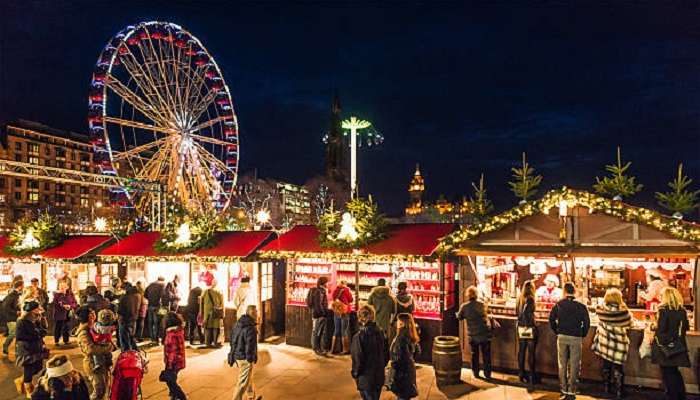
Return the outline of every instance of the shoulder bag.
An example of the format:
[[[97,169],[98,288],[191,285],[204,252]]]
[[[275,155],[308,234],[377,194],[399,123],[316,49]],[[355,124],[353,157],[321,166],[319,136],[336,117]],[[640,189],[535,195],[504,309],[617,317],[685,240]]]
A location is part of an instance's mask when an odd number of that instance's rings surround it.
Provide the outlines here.
[[[664,356],[664,357],[669,358],[679,354],[685,353],[688,351],[685,343],[682,339],[682,331],[683,321],[681,320],[679,324],[677,337],[666,344],[661,344],[659,341],[658,336],[655,337],[656,344]]]
[[[211,317],[215,319],[223,319],[224,317],[224,311],[222,307],[218,307],[214,301],[212,294],[211,296],[211,291],[208,291],[207,293],[210,300],[212,304],[212,312]]]
[[[534,328],[530,326],[522,326],[518,324],[516,327],[518,339],[523,340],[530,340],[534,339]],[[518,308],[518,316],[525,309],[525,305],[521,304]]]

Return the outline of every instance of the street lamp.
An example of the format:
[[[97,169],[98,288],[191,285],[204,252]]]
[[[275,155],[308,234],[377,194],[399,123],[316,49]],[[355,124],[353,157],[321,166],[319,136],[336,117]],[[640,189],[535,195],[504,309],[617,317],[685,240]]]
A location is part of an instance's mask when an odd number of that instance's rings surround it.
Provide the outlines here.
[[[365,120],[361,120],[353,116],[350,119],[342,121],[341,125],[343,129],[350,129],[351,141],[350,145],[351,149],[351,175],[350,179],[351,197],[355,198],[357,194],[357,179],[356,175],[357,165],[357,130],[364,129],[371,127],[371,123]]]

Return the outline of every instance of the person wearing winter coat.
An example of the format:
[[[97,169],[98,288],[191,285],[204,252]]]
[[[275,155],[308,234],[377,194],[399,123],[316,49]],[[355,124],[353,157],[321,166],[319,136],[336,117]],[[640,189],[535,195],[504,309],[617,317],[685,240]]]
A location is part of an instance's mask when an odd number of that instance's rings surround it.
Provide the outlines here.
[[[358,322],[360,326],[359,330],[353,337],[351,344],[351,375],[356,382],[356,386],[363,400],[379,400],[382,387],[385,381],[385,368],[389,360],[389,353],[386,337],[376,324],[374,308],[370,305],[362,305],[358,311]]]
[[[535,319],[535,311],[536,307],[535,298],[535,284],[533,280],[528,280],[523,284],[520,297],[516,306],[517,315],[517,330],[516,335],[518,339],[518,356],[519,378],[521,382],[530,384],[531,389],[534,384],[540,383],[540,379],[536,371],[536,350],[539,333],[536,326]],[[528,359],[529,369],[529,374],[526,370],[526,358]]]
[[[353,296],[345,281],[341,280],[333,291],[332,296],[333,300],[331,306],[334,317],[334,332],[330,349],[334,352],[337,338],[341,338],[342,342],[342,354],[349,354],[350,334],[349,324],[350,318],[350,313],[352,309]]]
[[[397,312],[397,303],[389,288],[386,285],[386,281],[383,277],[378,280],[378,285],[371,290],[368,300],[368,304],[375,308],[375,320],[377,325],[386,337],[389,338],[391,334],[391,324]]]
[[[137,342],[141,342],[143,340],[145,323],[146,322],[148,306],[148,301],[145,297],[145,290],[142,281],[137,281],[135,286],[138,292],[141,296],[142,303],[140,308],[138,317],[136,321],[135,337]]]
[[[487,311],[484,303],[478,300],[478,292],[476,286],[470,286],[466,291],[468,301],[461,305],[457,315],[457,319],[466,321],[467,325],[469,342],[472,355],[471,362],[471,366],[474,377],[478,378],[480,373],[480,363],[479,356],[481,352],[483,359],[483,364],[484,376],[487,380],[491,378],[492,367],[491,358],[491,345],[492,333],[487,321]]]
[[[252,295],[251,297],[250,279],[247,275],[241,278],[240,285],[235,291],[233,298],[233,307],[236,311],[236,318],[238,319],[245,315],[247,307],[254,300]]]
[[[53,301],[53,311],[54,329],[53,334],[54,338],[54,342],[58,347],[59,341],[62,338],[65,345],[69,344],[70,332],[70,319],[71,311],[74,311],[77,307],[77,302],[73,293],[69,287],[67,280],[61,280],[58,284],[58,290],[54,292]]]
[[[48,360],[45,374],[39,379],[36,390],[31,396],[31,400],[89,400],[90,398],[88,387],[85,378],[77,371],[74,368],[68,357],[64,355],[55,356]]]
[[[326,286],[328,281],[328,277],[322,276],[317,279],[317,286],[309,289],[307,296],[307,305],[310,309],[312,320],[311,346],[313,351],[318,355],[323,356],[327,355],[329,350],[326,341],[327,317],[329,314],[327,292]]]
[[[172,281],[168,282],[164,289],[163,294],[162,304],[170,310],[168,311],[177,311],[178,305],[180,300],[180,296],[178,291],[178,287],[180,279],[179,275],[175,275]]]
[[[2,308],[2,318],[0,318],[6,322],[7,326],[7,335],[3,344],[2,351],[6,357],[9,353],[9,347],[15,338],[16,330],[16,323],[18,318],[21,313],[20,302],[20,298],[23,287],[23,281],[19,280],[14,282],[12,288],[3,300],[1,304]]]
[[[86,296],[84,305],[86,305],[91,308],[97,313],[103,309],[108,308],[109,305],[107,300],[100,294],[97,287],[93,285],[86,286],[85,292]]]
[[[44,344],[43,338],[46,334],[46,329],[42,321],[43,310],[37,301],[29,300],[24,303],[22,316],[17,320],[16,331],[16,366],[23,368],[23,375],[13,381],[19,394],[25,394],[28,399],[35,388],[32,383],[32,377],[42,370],[43,366],[43,362],[48,356],[48,351]]]
[[[656,329],[651,353],[652,363],[660,365],[662,376],[662,381],[669,400],[686,400],[686,395],[684,381],[678,367],[691,367],[686,339],[686,334],[689,329],[689,323],[686,310],[683,305],[683,298],[679,291],[672,287],[667,287],[662,290],[656,320]],[[661,347],[665,345],[667,349],[671,343],[685,350],[671,356],[666,356]]]
[[[420,340],[412,315],[407,313],[399,313],[397,320],[397,335],[390,347],[390,356],[393,379],[390,383],[389,389],[397,396],[398,400],[407,400],[412,398],[418,396],[416,380],[416,369],[414,357]]]
[[[149,336],[152,342],[158,343],[160,339],[159,329],[161,316],[160,316],[159,311],[165,286],[165,277],[159,276],[156,281],[149,284],[145,289],[144,296],[148,301],[147,318],[147,323]]]
[[[97,320],[97,314],[89,307],[85,306],[79,308],[76,313],[80,324],[78,328],[77,338],[80,351],[83,356],[83,369],[92,389],[90,396],[90,400],[104,400],[107,390],[109,379],[110,369],[112,365],[112,352],[117,348],[111,341],[103,343],[98,343],[94,341],[90,331]],[[111,313],[109,309],[100,310],[100,314],[105,320]]]
[[[569,282],[564,285],[564,298],[556,303],[550,312],[549,321],[550,327],[557,336],[558,372],[559,372],[560,390],[565,400],[574,400],[576,396],[579,373],[581,368],[582,339],[587,335],[590,328],[590,319],[587,307],[583,304],[575,300],[575,286]]]
[[[414,300],[411,294],[407,292],[407,283],[403,281],[398,283],[398,291],[396,295],[397,307],[397,315],[404,313],[412,314],[415,310],[415,305]]]
[[[37,299],[42,309],[47,310],[49,302],[49,297],[47,293],[44,289],[39,286],[39,278],[31,278],[30,284],[35,290],[37,294]]]
[[[137,346],[135,339],[136,331],[136,322],[139,317],[143,297],[138,292],[137,288],[133,286],[128,286],[125,293],[119,301],[117,313],[119,317],[119,324],[118,331],[120,340],[119,341],[121,351],[136,350]]]
[[[232,330],[230,336],[230,351],[228,355],[228,364],[231,366],[237,364],[239,368],[239,375],[233,399],[236,400],[243,400],[246,393],[250,399],[255,399],[255,392],[253,382],[253,366],[258,361],[257,348],[257,327],[258,313],[255,305],[250,305],[246,307],[246,313],[237,321]]]
[[[596,308],[596,315],[599,320],[591,350],[603,360],[602,375],[606,393],[613,394],[617,400],[623,398],[624,378],[623,364],[627,358],[630,342],[628,331],[632,324],[632,317],[625,304],[621,292],[617,289],[608,289],[604,297],[604,303]]]
[[[218,341],[220,331],[220,327],[223,319],[223,294],[216,288],[217,282],[214,278],[210,287],[203,292],[200,309],[200,315],[202,316],[203,326],[205,329],[205,339],[207,347],[219,347],[221,346]]]
[[[202,293],[202,289],[198,286],[196,286],[190,290],[188,297],[187,305],[185,309],[186,327],[187,338],[190,342],[190,344],[195,344],[195,341],[199,341],[200,344],[204,342],[204,337],[201,326],[199,325],[198,318],[200,304]]]
[[[181,316],[175,312],[171,311],[164,317],[164,329],[165,333],[164,346],[164,359],[165,369],[161,375],[161,380],[165,382],[168,386],[170,399],[175,400],[186,400],[187,398],[181,387],[177,384],[177,376],[180,371],[185,368],[186,361],[185,348],[184,322]]]

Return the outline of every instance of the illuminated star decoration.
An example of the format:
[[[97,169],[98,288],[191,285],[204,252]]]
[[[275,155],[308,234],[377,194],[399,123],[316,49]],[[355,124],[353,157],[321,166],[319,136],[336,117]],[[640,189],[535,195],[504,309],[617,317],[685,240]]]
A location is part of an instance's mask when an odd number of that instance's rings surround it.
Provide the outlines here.
[[[356,220],[349,212],[345,212],[342,216],[342,220],[340,223],[340,231],[337,237],[340,240],[344,240],[350,242],[356,241],[359,235],[356,229]]]
[[[173,245],[182,247],[187,246],[191,243],[191,233],[189,224],[185,222],[180,225],[177,231],[177,237],[175,241]]]
[[[255,217],[258,224],[263,225],[269,223],[271,216],[269,211],[265,209],[261,209],[256,213]]]
[[[95,219],[94,223],[94,227],[97,232],[103,232],[107,230],[107,220],[103,217],[99,217]]]
[[[40,241],[35,238],[33,228],[28,228],[30,229],[27,229],[26,233],[21,243],[18,247],[21,249],[29,249],[38,248],[40,245]]]

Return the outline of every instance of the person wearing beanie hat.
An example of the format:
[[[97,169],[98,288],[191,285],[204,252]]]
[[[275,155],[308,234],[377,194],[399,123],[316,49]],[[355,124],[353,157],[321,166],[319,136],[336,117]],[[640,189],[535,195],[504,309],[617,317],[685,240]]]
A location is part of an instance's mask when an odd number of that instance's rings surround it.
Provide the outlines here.
[[[89,391],[84,377],[77,371],[74,368],[68,357],[63,355],[53,357],[47,361],[46,372],[39,380],[36,391],[31,396],[31,400],[89,400]]]
[[[106,394],[109,380],[109,365],[111,362],[111,354],[116,348],[110,339],[108,342],[98,343],[93,339],[91,332],[97,321],[97,317],[95,313],[91,308],[85,306],[78,309],[77,313],[80,324],[78,328],[77,338],[80,350],[83,355],[83,370],[92,387],[91,399],[96,400],[103,400]],[[107,309],[100,312],[103,321],[109,320]]]
[[[28,300],[24,304],[22,308],[23,313],[16,326],[16,365],[23,368],[23,375],[15,380],[15,385],[18,393],[25,394],[28,399],[35,388],[32,383],[33,376],[43,369],[43,360],[47,358],[48,352],[43,342],[43,338],[46,334],[46,330],[42,323],[42,316],[43,310],[38,301],[32,300]]]

